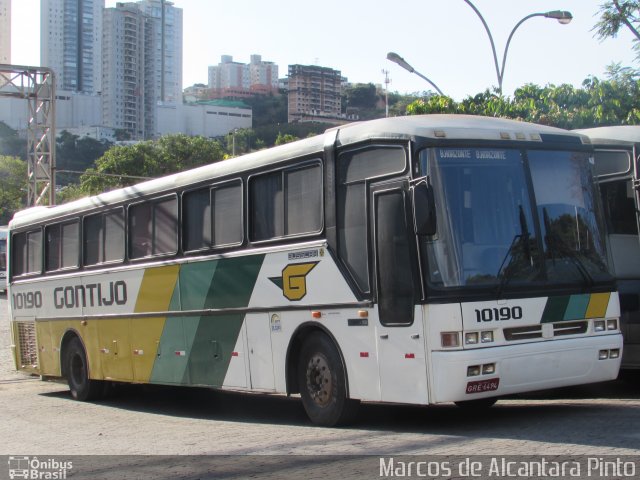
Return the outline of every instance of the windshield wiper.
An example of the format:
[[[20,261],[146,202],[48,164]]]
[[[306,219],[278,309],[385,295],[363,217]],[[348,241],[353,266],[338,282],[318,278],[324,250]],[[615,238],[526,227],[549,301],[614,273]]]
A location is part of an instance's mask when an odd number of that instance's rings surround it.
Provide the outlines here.
[[[521,234],[515,235],[497,273],[497,276],[500,280],[496,293],[498,299],[502,294],[504,289],[515,274],[516,270],[509,268],[512,264],[515,257],[512,253],[517,243],[523,243],[523,250],[527,261],[533,268],[533,260],[531,255],[530,240],[529,242],[530,236],[526,219],[522,205],[519,205],[519,223],[520,221]],[[505,269],[505,263],[509,257],[511,259]]]
[[[555,262],[553,255],[555,251],[571,260],[580,274],[586,282],[588,286],[593,286],[595,282],[581,258],[567,245],[559,234],[552,229],[548,214],[546,207],[543,207],[543,219],[546,232],[546,237],[545,239],[548,249],[552,256],[552,260]]]

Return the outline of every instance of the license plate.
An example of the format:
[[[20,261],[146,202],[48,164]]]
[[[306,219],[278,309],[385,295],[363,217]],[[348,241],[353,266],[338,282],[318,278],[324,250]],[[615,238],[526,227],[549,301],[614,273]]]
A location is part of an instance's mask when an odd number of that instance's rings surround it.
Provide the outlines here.
[[[499,384],[499,378],[490,379],[475,381],[471,381],[467,383],[466,390],[467,394],[479,393],[498,390]]]

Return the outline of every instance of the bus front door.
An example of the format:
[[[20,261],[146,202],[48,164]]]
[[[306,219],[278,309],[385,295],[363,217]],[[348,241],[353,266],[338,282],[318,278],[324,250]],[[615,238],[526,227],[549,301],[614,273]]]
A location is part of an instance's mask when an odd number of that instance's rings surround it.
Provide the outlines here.
[[[373,238],[375,246],[375,258],[377,309],[376,335],[377,339],[381,397],[381,401],[422,404],[428,403],[425,347],[423,325],[420,314],[420,308],[416,306],[417,291],[415,250],[412,246],[412,233],[408,213],[406,182],[394,182],[377,186],[372,189]]]

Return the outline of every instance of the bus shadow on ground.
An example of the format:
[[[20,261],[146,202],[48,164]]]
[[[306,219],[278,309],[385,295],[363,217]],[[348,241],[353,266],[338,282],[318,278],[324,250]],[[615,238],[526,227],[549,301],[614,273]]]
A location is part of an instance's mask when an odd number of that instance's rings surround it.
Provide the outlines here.
[[[425,407],[396,405],[362,404],[356,422],[342,429],[356,434],[375,432],[411,433],[421,435],[445,435],[468,440],[485,438],[545,442],[574,445],[584,445],[614,448],[640,448],[640,437],[629,430],[629,426],[638,422],[638,404],[610,406],[606,399],[637,400],[640,396],[639,374],[632,373],[612,382],[511,396],[488,409],[465,409],[449,404]],[[108,398],[98,403],[110,407],[145,413],[214,421],[297,426],[308,427],[312,425],[306,416],[299,398],[274,395],[240,393],[199,388],[129,385],[118,385]],[[68,391],[57,391],[43,395],[72,401]]]

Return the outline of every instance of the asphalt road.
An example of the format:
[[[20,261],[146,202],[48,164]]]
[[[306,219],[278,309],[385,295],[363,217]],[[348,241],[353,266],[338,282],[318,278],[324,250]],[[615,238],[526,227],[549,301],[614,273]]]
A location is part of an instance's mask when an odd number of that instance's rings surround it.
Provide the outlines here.
[[[640,455],[640,375],[629,374],[613,382],[542,392],[500,400],[492,409],[478,412],[465,411],[453,405],[425,407],[363,405],[357,423],[347,428],[329,429],[310,425],[298,398],[212,391],[204,389],[139,386],[122,386],[111,397],[98,403],[81,403],[72,400],[65,384],[42,381],[16,372],[11,359],[7,302],[3,294],[0,302],[0,455],[51,458],[80,455],[103,455],[119,457],[83,457],[76,460],[75,478],[299,478],[302,470],[305,480],[316,478],[309,464],[320,465],[317,478],[378,478],[379,458],[409,455],[418,458],[455,459],[478,455],[590,456],[611,456]],[[346,472],[347,455],[366,461],[355,468],[363,477]],[[228,467],[212,475],[211,458]],[[92,466],[83,467],[91,476],[84,477],[77,466],[91,458]],[[7,477],[5,467],[0,462],[0,479]],[[109,468],[111,460],[129,467]],[[147,455],[157,456],[152,462],[146,461]],[[341,460],[328,462],[336,456]]]

